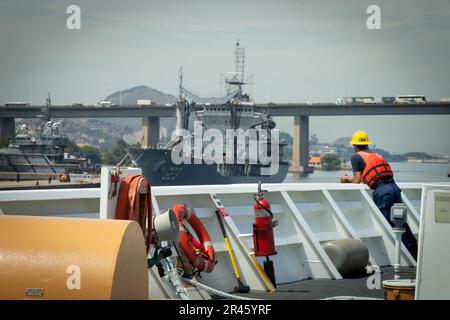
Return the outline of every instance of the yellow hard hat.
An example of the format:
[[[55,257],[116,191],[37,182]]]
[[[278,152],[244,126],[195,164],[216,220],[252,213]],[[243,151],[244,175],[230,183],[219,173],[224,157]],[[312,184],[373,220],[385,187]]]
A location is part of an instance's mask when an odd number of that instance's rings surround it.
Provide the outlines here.
[[[354,134],[351,141],[349,142],[353,145],[368,145],[372,143],[369,139],[368,135],[363,131],[359,130],[354,133]]]

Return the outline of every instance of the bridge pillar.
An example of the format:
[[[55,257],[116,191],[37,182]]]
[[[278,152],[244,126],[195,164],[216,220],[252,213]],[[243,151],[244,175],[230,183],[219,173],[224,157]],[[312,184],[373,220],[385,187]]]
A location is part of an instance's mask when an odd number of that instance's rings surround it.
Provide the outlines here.
[[[143,120],[142,133],[143,137],[142,142],[142,146],[145,147],[156,148],[158,143],[159,143],[160,127],[160,122],[159,117],[144,117]]]
[[[294,116],[293,140],[293,144],[292,165],[290,171],[295,172],[308,173],[312,173],[313,171],[311,167],[309,167],[309,116]]]
[[[0,139],[3,139],[10,138],[14,135],[15,131],[15,119],[13,118],[0,118]]]

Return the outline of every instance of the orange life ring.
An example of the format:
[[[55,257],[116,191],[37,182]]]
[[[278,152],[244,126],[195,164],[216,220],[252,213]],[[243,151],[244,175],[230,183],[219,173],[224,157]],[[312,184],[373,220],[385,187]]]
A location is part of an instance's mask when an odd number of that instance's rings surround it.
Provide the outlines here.
[[[175,204],[172,208],[177,217],[180,228],[180,237],[179,244],[184,253],[188,258],[191,264],[193,264],[200,271],[206,272],[208,273],[213,271],[215,264],[215,255],[214,250],[210,236],[193,209],[190,209],[180,204]],[[187,231],[184,225],[184,221],[188,222],[189,224],[195,232],[200,242],[197,242]]]

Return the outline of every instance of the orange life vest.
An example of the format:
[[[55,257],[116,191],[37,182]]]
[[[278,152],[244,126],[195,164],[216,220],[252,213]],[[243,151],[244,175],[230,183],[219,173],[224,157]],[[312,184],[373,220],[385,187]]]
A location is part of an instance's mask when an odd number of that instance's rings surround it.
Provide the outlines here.
[[[366,184],[371,188],[373,188],[375,184],[380,178],[387,177],[393,177],[394,175],[390,166],[384,158],[380,155],[376,153],[372,153],[361,151],[356,154],[360,155],[366,166],[362,174],[362,181]]]

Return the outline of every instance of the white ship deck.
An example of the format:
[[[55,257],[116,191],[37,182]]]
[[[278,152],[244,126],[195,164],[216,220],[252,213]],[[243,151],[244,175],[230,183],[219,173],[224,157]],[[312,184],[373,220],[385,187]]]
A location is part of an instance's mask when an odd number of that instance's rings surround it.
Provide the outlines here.
[[[269,191],[266,197],[271,204],[275,219],[279,221],[279,225],[274,230],[277,255],[270,257],[274,262],[277,284],[284,284],[296,282],[307,279],[342,279],[341,275],[330,260],[321,245],[325,241],[349,238],[359,239],[365,243],[369,249],[371,265],[390,266],[394,264],[394,236],[390,226],[373,203],[370,190],[363,185],[343,184],[294,184],[267,184],[262,187]],[[184,203],[195,210],[211,236],[219,261],[213,273],[202,275],[202,282],[220,290],[231,292],[236,284],[230,280],[232,269],[214,211],[215,207],[210,197],[210,193],[216,193],[230,214],[226,227],[245,282],[250,285],[253,291],[267,292],[274,289],[255,267],[255,258],[262,264],[262,259],[253,257],[252,249],[253,195],[258,187],[254,184],[231,185],[152,187],[153,204],[155,213],[163,212],[176,203]],[[102,192],[100,188],[84,188],[80,189],[0,191],[0,207],[4,214],[19,215],[35,215],[86,218],[112,218],[106,207],[101,208],[100,196]],[[399,185],[403,193],[403,199],[408,208],[408,222],[414,234],[418,234],[422,183],[404,183]],[[402,265],[414,267],[417,263],[403,246],[401,257]]]
[[[360,239],[369,247],[371,263],[381,266],[392,265],[394,260],[394,237],[390,226],[373,203],[369,195],[369,190],[360,185],[322,184],[318,185],[302,184],[275,184],[263,186],[269,191],[267,198],[271,204],[272,211],[279,224],[274,230],[277,255],[272,257],[276,270],[277,283],[288,283],[310,278],[317,279],[342,279],[320,244],[326,241],[348,238]],[[252,251],[253,194],[256,190],[256,185],[232,185],[228,186],[211,186],[187,188],[183,187],[161,188],[153,192],[160,210],[165,210],[176,202],[185,203],[196,210],[205,226],[212,236],[214,246],[219,255],[218,272],[203,275],[203,279],[213,287],[228,291],[232,290],[234,283],[230,283],[229,276],[232,271],[227,258],[225,249],[210,197],[210,193],[216,193],[230,214],[229,233],[233,248],[237,255],[242,270],[250,270],[243,275],[254,290],[266,290],[270,289],[253,268],[248,253]],[[416,206],[420,206],[420,185],[403,186],[404,192],[412,195],[406,201],[410,204],[408,217],[414,233],[418,228],[418,215]],[[404,247],[402,253],[402,265],[414,266],[415,262]]]

